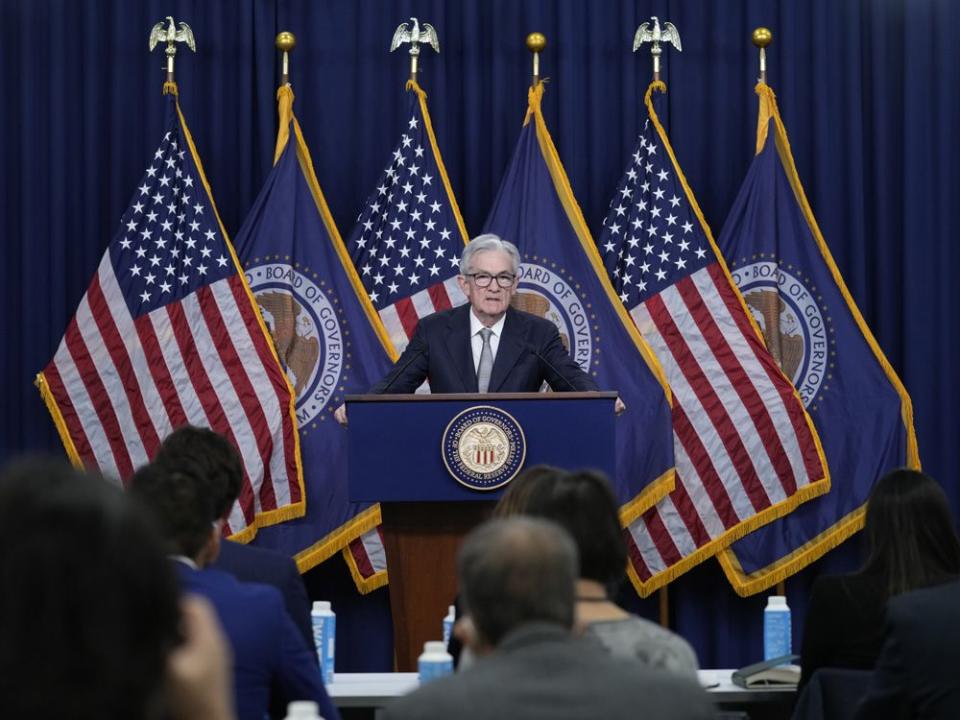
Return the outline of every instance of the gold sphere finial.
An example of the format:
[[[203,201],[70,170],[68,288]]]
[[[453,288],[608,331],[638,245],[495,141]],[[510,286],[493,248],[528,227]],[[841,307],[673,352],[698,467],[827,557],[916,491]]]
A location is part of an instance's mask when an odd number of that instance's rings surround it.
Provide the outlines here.
[[[527,35],[525,42],[528,51],[536,53],[541,52],[545,49],[547,42],[545,35],[539,32],[534,32]]]
[[[288,52],[294,49],[296,42],[294,34],[288,31],[284,31],[279,33],[276,37],[275,44],[276,48],[284,52]]]
[[[769,28],[763,27],[757,27],[752,34],[752,43],[757,47],[763,49],[772,43],[773,36]]]

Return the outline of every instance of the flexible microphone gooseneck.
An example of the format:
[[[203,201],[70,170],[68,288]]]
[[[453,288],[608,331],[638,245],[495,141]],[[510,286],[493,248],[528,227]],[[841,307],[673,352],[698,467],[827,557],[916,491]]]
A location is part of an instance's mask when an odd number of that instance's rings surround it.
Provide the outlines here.
[[[525,346],[527,350],[538,358],[551,370],[565,382],[570,389],[575,392],[578,391],[571,381],[562,373],[560,373],[554,365],[548,360],[531,344],[527,343]]]
[[[393,377],[390,380],[378,394],[387,394],[387,392],[412,363],[415,360],[422,356],[426,353],[426,349],[422,349],[415,352],[400,369],[395,372]]]

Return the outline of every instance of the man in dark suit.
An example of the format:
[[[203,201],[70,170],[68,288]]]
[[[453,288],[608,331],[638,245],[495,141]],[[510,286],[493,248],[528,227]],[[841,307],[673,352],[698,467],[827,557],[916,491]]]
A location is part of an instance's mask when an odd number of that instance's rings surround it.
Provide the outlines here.
[[[226,438],[206,428],[182,426],[165,439],[154,460],[154,464],[170,471],[183,471],[192,467],[200,473],[214,501],[214,510],[219,518],[226,517],[240,494],[242,479],[242,461],[237,451]],[[258,582],[274,586],[282,593],[287,611],[310,647],[314,646],[308,596],[303,580],[292,559],[275,551],[246,545],[228,540],[222,540],[219,553],[212,567],[229,573],[242,582]]]
[[[464,638],[478,659],[468,670],[429,683],[385,708],[385,717],[395,720],[472,720],[508,718],[519,720],[601,718],[612,720],[641,717],[653,720],[706,720],[715,716],[711,701],[695,681],[633,662],[614,659],[598,644],[572,635],[575,581],[578,574],[577,552],[571,537],[556,524],[542,519],[519,516],[490,521],[470,534],[461,548],[458,570],[463,599],[475,631]]]
[[[949,720],[960,717],[960,605],[960,581],[906,593],[888,600],[885,644],[877,663],[870,688],[858,711],[857,717],[866,720],[913,718]]]
[[[315,650],[306,643],[285,609],[282,597],[276,589],[265,584],[240,582],[231,575],[209,567],[219,551],[222,521],[216,510],[216,498],[211,495],[199,469],[183,462],[183,471],[172,471],[157,465],[149,465],[139,470],[131,479],[131,493],[151,510],[168,545],[183,591],[207,598],[212,604],[232,650],[235,709],[239,720],[263,720],[270,707],[284,707],[293,700],[311,700],[318,703],[321,715],[328,720],[339,716],[324,687]]]
[[[515,245],[491,234],[475,237],[465,248],[461,261],[458,283],[469,302],[452,309],[438,312],[421,319],[409,344],[386,377],[371,388],[370,393],[412,393],[427,379],[432,393],[535,392],[546,381],[554,391],[594,391],[599,388],[592,377],[581,369],[564,347],[556,327],[552,322],[511,307],[510,303],[519,285],[520,255]],[[341,424],[346,424],[346,406],[340,406],[334,415]],[[624,406],[618,398],[616,412],[621,412]]]

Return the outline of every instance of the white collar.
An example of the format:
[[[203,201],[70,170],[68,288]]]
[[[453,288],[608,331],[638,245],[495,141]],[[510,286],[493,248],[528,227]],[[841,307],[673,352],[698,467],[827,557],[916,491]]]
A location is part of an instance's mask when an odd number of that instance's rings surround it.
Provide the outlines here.
[[[472,307],[471,308],[469,313],[470,321],[470,336],[472,337],[477,334],[482,328],[486,327],[476,316]],[[501,318],[493,325],[489,328],[498,339],[501,336],[505,322],[506,316],[506,311]]]
[[[199,570],[200,569],[196,562],[191,558],[184,555],[173,554],[168,556],[170,560],[181,563],[195,570]]]

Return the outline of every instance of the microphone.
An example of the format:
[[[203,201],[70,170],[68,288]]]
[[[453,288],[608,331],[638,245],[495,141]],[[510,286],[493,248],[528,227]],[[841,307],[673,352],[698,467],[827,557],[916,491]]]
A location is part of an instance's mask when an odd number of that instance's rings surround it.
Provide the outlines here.
[[[396,371],[394,373],[392,378],[386,384],[383,389],[378,391],[376,394],[387,394],[387,392],[414,361],[426,353],[426,348],[424,348],[414,352],[410,358]]]
[[[531,343],[526,343],[525,347],[529,352],[533,354],[538,358],[551,370],[564,381],[571,391],[577,392],[578,390],[564,374],[559,372],[555,366],[541,353]]]

